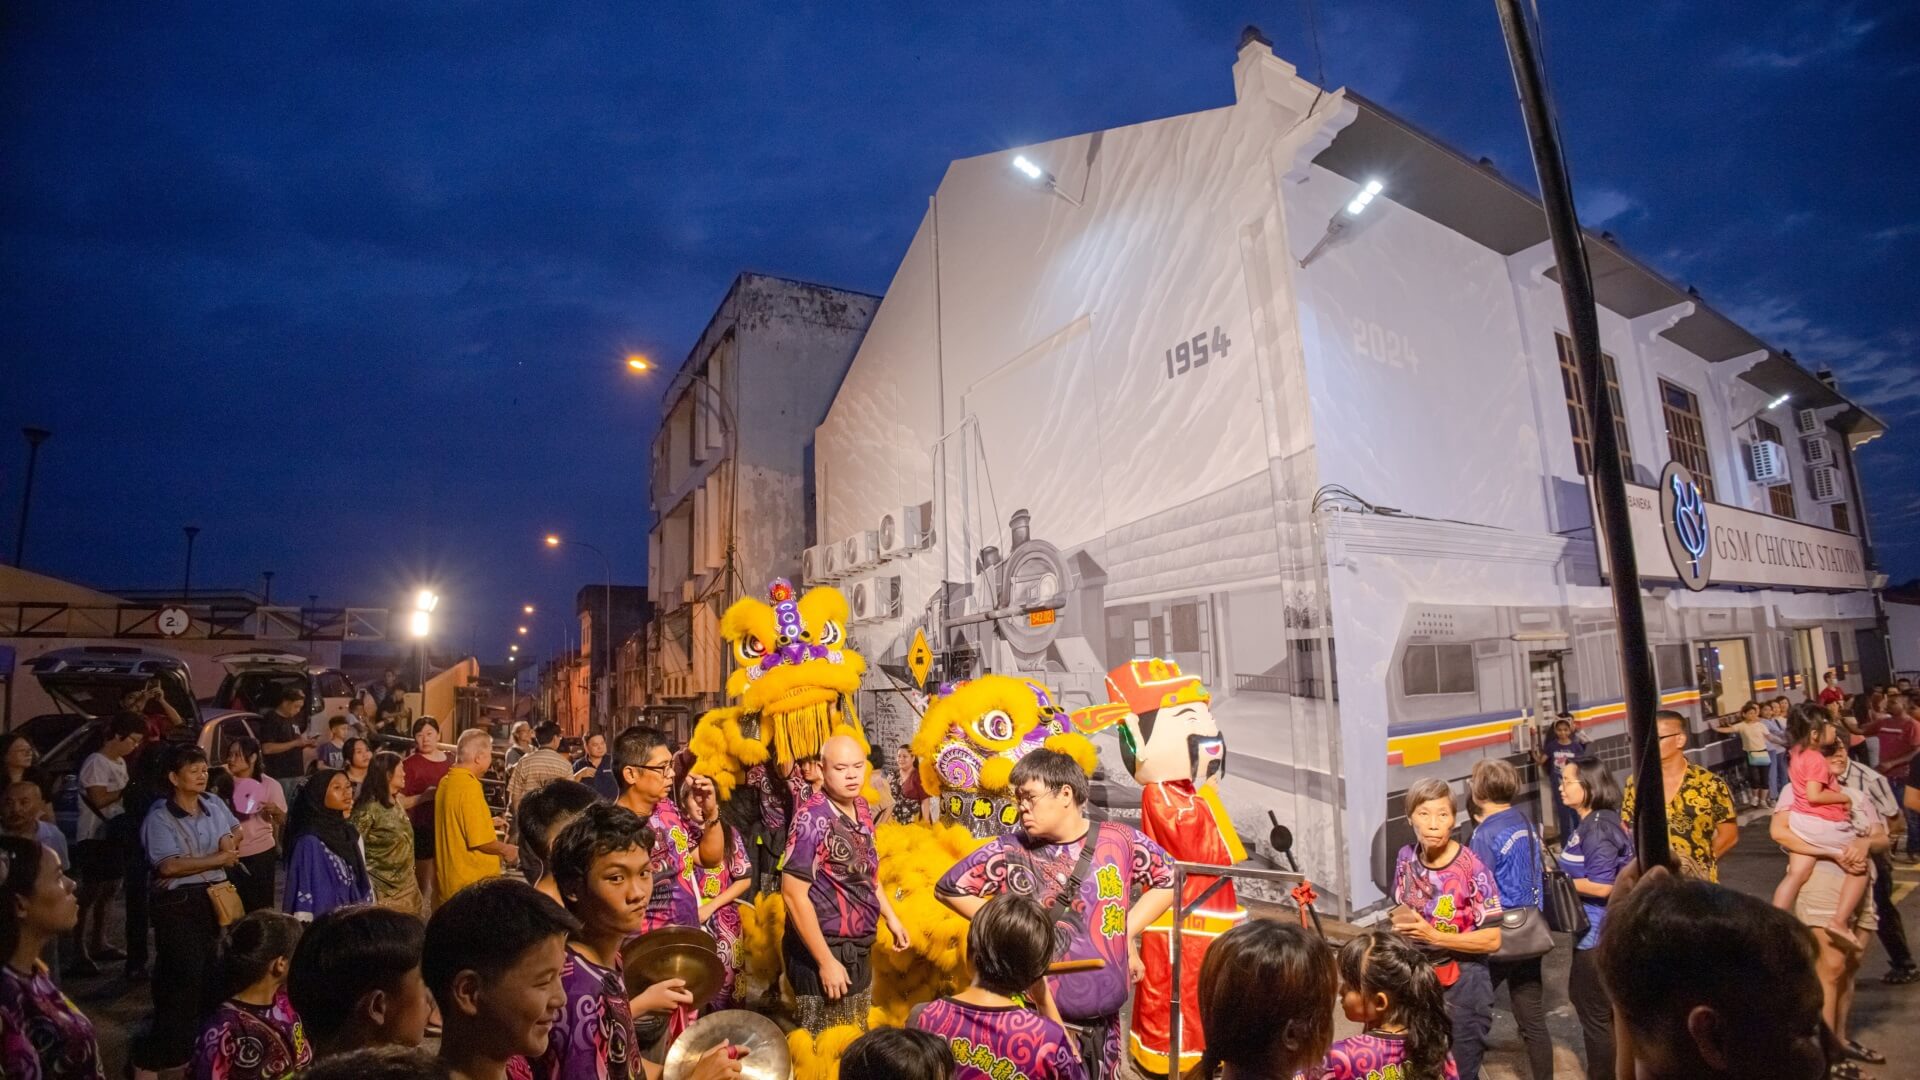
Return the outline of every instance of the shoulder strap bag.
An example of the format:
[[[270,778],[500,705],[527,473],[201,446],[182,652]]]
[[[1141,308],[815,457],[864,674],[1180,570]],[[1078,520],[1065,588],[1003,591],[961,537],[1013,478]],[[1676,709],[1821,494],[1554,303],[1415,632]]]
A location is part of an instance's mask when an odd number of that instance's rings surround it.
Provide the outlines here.
[[[222,870],[223,876],[219,881],[208,883],[207,896],[218,926],[225,928],[240,920],[246,913],[244,903],[233,883],[225,877]],[[183,848],[188,855],[194,857],[205,857],[195,851],[191,835],[169,809],[162,805],[156,805],[154,812],[161,813],[180,836]],[[155,887],[161,886],[156,876]],[[203,806],[202,813],[208,812]]]
[[[1501,946],[1488,958],[1494,963],[1511,963],[1537,959],[1550,951],[1554,945],[1547,919],[1542,910],[1545,903],[1545,895],[1536,895],[1531,905],[1506,906],[1503,899],[1503,909],[1500,914]],[[1544,874],[1548,863],[1536,829],[1530,816],[1527,820],[1528,839],[1535,846]],[[1548,891],[1543,877],[1542,894]]]
[[[1553,861],[1546,859],[1543,851],[1543,911],[1546,921],[1553,930],[1571,935],[1577,940],[1590,930],[1590,922],[1580,895],[1574,886],[1572,878]]]

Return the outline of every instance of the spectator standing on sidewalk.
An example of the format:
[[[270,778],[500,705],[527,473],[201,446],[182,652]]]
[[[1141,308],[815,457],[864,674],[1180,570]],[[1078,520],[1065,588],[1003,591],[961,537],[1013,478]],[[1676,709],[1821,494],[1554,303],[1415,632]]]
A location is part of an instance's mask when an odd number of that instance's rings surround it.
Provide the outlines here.
[[[1539,911],[1544,905],[1543,865],[1545,858],[1544,842],[1527,815],[1512,806],[1520,787],[1519,773],[1505,759],[1491,758],[1477,762],[1471,773],[1470,796],[1478,811],[1479,822],[1469,846],[1481,862],[1491,869],[1504,909],[1527,907]],[[1510,993],[1514,1018],[1526,1049],[1532,1080],[1553,1080],[1553,1045],[1547,1029],[1542,957],[1513,961],[1489,960],[1488,967],[1494,992],[1505,983]],[[1574,830],[1562,832],[1563,844],[1570,842]]]
[[[1453,1034],[1452,1050],[1460,1080],[1477,1080],[1491,1019],[1493,995],[1486,957],[1500,949],[1502,900],[1491,872],[1469,848],[1452,838],[1455,818],[1452,792],[1446,781],[1431,777],[1417,782],[1404,794],[1404,810],[1416,838],[1398,854],[1392,890],[1396,906],[1391,913],[1392,927],[1428,953],[1443,989]]]
[[[1739,841],[1739,833],[1730,791],[1724,781],[1703,767],[1691,763],[1686,759],[1687,723],[1683,715],[1671,710],[1658,710],[1656,722],[1670,845],[1682,875],[1712,882],[1718,881],[1718,860]],[[1622,822],[1631,831],[1636,800],[1636,781],[1629,777],[1623,799]]]
[[[1871,857],[1874,877],[1871,886],[1871,896],[1878,923],[1877,933],[1891,965],[1881,981],[1896,986],[1920,981],[1920,972],[1908,942],[1902,917],[1892,897],[1893,869],[1889,843],[1885,848],[1873,850]],[[1884,823],[1890,837],[1904,826],[1901,806],[1884,776],[1857,760],[1850,760],[1839,779],[1841,786],[1863,794],[1871,805],[1874,816]]]
[[[1740,741],[1744,757],[1744,766],[1753,806],[1770,805],[1775,794],[1771,789],[1772,759],[1766,727],[1760,718],[1761,708],[1757,702],[1749,701],[1737,716],[1724,722],[1711,722],[1716,732],[1736,735]]]
[[[315,740],[304,732],[306,695],[300,690],[290,686],[282,689],[277,702],[262,714],[259,730],[266,774],[281,783],[289,806],[293,801],[305,772],[304,751],[315,746]]]
[[[486,878],[500,876],[504,862],[517,862],[517,849],[501,839],[480,781],[492,762],[492,736],[483,729],[470,729],[459,736],[452,766],[440,782],[434,799],[435,873],[435,904],[445,900],[466,886]]]
[[[1560,855],[1560,864],[1578,892],[1589,923],[1588,932],[1576,940],[1568,979],[1568,995],[1582,1026],[1587,1074],[1592,1077],[1613,1077],[1616,1057],[1613,1029],[1613,1006],[1601,981],[1597,949],[1615,881],[1633,858],[1632,842],[1617,813],[1622,792],[1610,771],[1599,759],[1590,757],[1564,767],[1560,783],[1562,797],[1579,814],[1579,823]]]
[[[79,809],[73,854],[80,883],[79,894],[80,923],[76,935],[79,947],[74,969],[81,974],[98,973],[97,960],[125,959],[125,952],[108,946],[105,925],[109,907],[124,878],[129,828],[108,829],[109,824],[126,814],[125,796],[129,780],[127,758],[145,739],[146,724],[137,714],[119,713],[109,720],[102,747],[85,759],[78,773]]]
[[[273,906],[279,855],[277,838],[286,825],[288,813],[283,788],[271,778],[261,776],[262,756],[258,740],[242,735],[228,742],[226,767],[233,780],[232,807],[241,825],[240,862],[243,872],[236,875],[235,886],[248,913]]]
[[[72,881],[65,876],[54,853],[45,846],[13,836],[0,836],[0,1076],[96,1079],[101,1076],[94,1025],[54,983],[49,969],[40,959],[52,941],[77,927],[79,912]]]
[[[437,788],[453,765],[452,757],[441,747],[439,724],[432,718],[423,716],[411,726],[416,748],[402,760],[403,778],[402,808],[407,810],[414,834],[415,873],[422,897],[422,913],[430,913],[439,898],[432,894],[436,871],[435,807]]]
[[[539,725],[532,733],[533,747],[512,767],[507,780],[507,804],[510,811],[517,809],[522,798],[528,793],[556,780],[574,778],[574,766],[558,749],[561,739],[559,725],[549,721]]]
[[[1570,712],[1563,711],[1556,716],[1548,735],[1533,755],[1537,767],[1549,778],[1557,777],[1564,766],[1586,756],[1587,746],[1575,733],[1574,718]],[[1553,804],[1558,843],[1565,844],[1577,821],[1571,811],[1560,802],[1557,788],[1554,784]]]

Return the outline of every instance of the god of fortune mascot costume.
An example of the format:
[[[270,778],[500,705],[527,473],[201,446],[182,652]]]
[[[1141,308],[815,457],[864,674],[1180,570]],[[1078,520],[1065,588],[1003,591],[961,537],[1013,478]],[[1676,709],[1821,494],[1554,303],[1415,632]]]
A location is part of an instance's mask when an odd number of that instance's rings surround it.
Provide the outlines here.
[[[1137,660],[1111,671],[1106,679],[1109,703],[1077,712],[1072,719],[1084,731],[1118,724],[1123,763],[1142,787],[1142,831],[1179,861],[1228,866],[1247,858],[1212,782],[1225,772],[1225,745],[1210,710],[1210,695],[1197,676],[1184,675],[1175,661]],[[1172,911],[1149,926],[1140,943],[1145,976],[1137,986],[1130,1036],[1130,1052],[1139,1068],[1158,1075],[1169,1074]],[[1198,1010],[1198,977],[1209,943],[1245,917],[1229,880],[1182,926],[1182,1015],[1179,1072],[1183,1074],[1198,1064],[1205,1045]],[[1188,907],[1215,878],[1197,875],[1187,877],[1181,904]]]

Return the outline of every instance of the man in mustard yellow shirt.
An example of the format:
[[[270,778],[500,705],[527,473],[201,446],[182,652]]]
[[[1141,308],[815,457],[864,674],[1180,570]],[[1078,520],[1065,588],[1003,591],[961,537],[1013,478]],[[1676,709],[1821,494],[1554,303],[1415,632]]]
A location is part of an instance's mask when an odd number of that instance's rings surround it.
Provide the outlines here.
[[[463,732],[458,741],[454,763],[439,784],[435,797],[435,904],[443,902],[466,885],[501,874],[503,862],[517,863],[517,848],[500,839],[479,778],[490,766],[493,750],[491,734],[477,728]]]

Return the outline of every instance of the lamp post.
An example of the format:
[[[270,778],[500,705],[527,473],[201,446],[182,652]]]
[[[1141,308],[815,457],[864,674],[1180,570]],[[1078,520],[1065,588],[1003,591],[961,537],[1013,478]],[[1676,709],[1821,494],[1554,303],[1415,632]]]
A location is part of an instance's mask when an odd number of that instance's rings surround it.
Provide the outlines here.
[[[13,563],[17,568],[23,566],[24,547],[27,531],[31,499],[40,445],[53,434],[48,430],[31,426],[21,429],[30,447],[24,479]]]
[[[612,573],[610,560],[604,551],[594,545],[576,540],[564,539],[556,534],[546,534],[543,542],[550,548],[557,548],[564,544],[583,548],[592,552],[601,559],[605,575],[604,612],[605,621],[601,636],[607,643],[604,649],[604,680],[601,693],[601,720],[610,730],[611,726],[610,706],[613,673],[611,606]]]
[[[262,600],[263,606],[271,605],[271,587],[275,572],[271,570],[266,570],[262,572],[263,582],[263,591]]]
[[[439,598],[432,590],[423,588],[416,592],[414,607],[410,614],[409,623],[410,636],[416,640],[417,670],[420,698],[420,715],[426,715],[425,678],[425,653],[426,641],[432,630],[432,614],[437,606]]]
[[[183,600],[191,596],[191,574],[195,541],[200,531],[199,526],[187,525],[182,528],[186,538],[186,549],[182,593]]]

